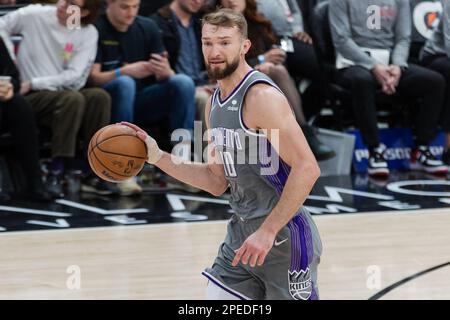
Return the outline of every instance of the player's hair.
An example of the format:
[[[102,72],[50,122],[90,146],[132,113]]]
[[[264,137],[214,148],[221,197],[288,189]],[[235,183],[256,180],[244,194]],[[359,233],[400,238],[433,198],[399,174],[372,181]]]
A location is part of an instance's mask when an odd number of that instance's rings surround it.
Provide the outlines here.
[[[237,27],[243,38],[246,39],[248,38],[248,28],[246,20],[242,14],[231,9],[219,9],[204,16],[202,20],[202,26],[208,24],[219,27]]]

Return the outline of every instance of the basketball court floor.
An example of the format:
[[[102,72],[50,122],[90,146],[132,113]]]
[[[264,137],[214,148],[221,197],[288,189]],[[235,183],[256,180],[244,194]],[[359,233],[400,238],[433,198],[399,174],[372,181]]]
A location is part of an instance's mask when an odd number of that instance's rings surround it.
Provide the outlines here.
[[[211,264],[225,235],[227,220],[232,213],[227,204],[227,197],[215,198],[205,193],[189,193],[177,187],[148,188],[143,196],[114,198],[85,195],[72,195],[46,206],[24,201],[0,202],[0,299],[204,299],[206,281],[201,275],[201,271]],[[312,212],[320,232],[324,248],[319,271],[319,286],[321,299],[450,299],[450,183],[447,177],[437,177],[415,172],[394,173],[387,181],[374,180],[364,175],[321,177],[304,205]]]

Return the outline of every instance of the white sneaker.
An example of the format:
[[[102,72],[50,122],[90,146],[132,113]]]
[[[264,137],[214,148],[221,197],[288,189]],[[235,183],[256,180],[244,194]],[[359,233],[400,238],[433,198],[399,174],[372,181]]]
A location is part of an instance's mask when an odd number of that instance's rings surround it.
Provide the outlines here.
[[[137,182],[137,181],[136,177],[133,177],[118,184],[118,186],[120,190],[120,195],[124,196],[128,196],[140,194],[142,193],[142,188]]]
[[[420,146],[414,150],[411,156],[410,168],[413,170],[420,170],[424,171],[428,173],[437,174],[446,174],[448,171],[448,167],[440,160],[435,157],[431,152],[428,146]]]
[[[388,164],[384,157],[384,152],[386,151],[386,147],[382,144],[380,144],[377,148],[370,152],[367,171],[370,176],[385,177],[387,177],[389,174]]]

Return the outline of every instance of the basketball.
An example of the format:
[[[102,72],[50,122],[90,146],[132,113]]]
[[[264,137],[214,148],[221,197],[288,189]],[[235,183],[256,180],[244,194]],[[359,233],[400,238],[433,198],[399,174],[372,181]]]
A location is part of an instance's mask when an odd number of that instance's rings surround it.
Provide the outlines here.
[[[116,124],[112,124],[104,127],[95,133],[89,144],[88,151],[88,158],[90,166],[97,176],[107,181],[114,182],[121,182],[137,175],[142,169],[147,158],[147,149],[144,142],[136,136],[136,132],[132,129],[124,125]]]

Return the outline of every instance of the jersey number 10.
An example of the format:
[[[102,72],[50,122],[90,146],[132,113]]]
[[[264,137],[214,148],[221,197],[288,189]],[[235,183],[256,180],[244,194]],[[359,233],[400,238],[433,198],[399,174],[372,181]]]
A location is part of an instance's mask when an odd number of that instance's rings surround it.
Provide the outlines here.
[[[237,173],[236,172],[234,163],[232,155],[230,152],[226,152],[220,151],[220,154],[223,162],[225,174],[228,177],[237,177]]]

